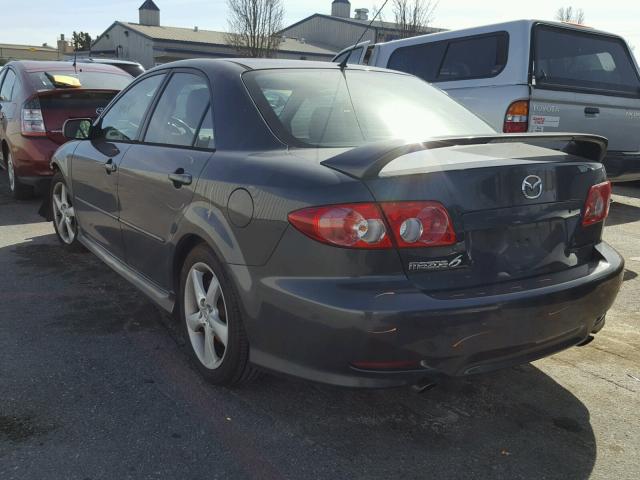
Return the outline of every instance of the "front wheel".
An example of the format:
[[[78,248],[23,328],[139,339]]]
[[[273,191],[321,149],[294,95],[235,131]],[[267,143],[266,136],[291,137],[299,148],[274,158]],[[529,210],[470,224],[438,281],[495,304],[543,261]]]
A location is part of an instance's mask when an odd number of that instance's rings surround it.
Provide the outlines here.
[[[221,264],[209,248],[204,245],[199,245],[193,249],[184,262],[180,278],[180,295],[178,308],[179,318],[183,326],[188,351],[196,367],[209,382],[219,385],[232,385],[244,382],[254,377],[256,372],[249,362],[249,345],[242,321],[237,295]]]
[[[60,172],[56,172],[52,179],[50,194],[51,196],[50,201],[53,223],[56,235],[60,242],[67,248],[74,251],[81,251],[82,247],[78,239],[78,227],[74,208],[71,196],[64,178]]]

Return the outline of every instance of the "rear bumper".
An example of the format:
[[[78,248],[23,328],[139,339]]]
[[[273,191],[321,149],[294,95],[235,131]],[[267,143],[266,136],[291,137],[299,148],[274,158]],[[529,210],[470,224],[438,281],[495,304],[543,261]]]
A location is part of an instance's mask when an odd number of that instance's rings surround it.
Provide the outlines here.
[[[621,152],[608,152],[607,157],[603,160],[607,173],[609,179],[615,182],[623,182],[640,180],[640,154],[628,154]]]
[[[46,137],[25,137],[17,133],[10,138],[12,156],[16,174],[23,183],[33,184],[37,183],[37,177],[50,177],[53,173],[50,167],[50,161],[53,155],[60,145]]]
[[[528,362],[551,354],[582,342],[593,332],[601,328],[601,320],[615,300],[622,281],[624,261],[609,245],[602,243],[595,248],[597,258],[589,267],[585,275],[566,282],[528,290],[514,290],[486,295],[443,300],[425,294],[402,277],[326,278],[263,278],[247,289],[246,268],[232,267],[232,273],[245,288],[241,289],[245,311],[246,326],[251,345],[251,361],[260,367],[320,382],[349,387],[391,387],[444,376],[462,376]],[[380,362],[402,362],[404,370],[380,370]],[[368,368],[355,368],[362,362],[368,362]]]

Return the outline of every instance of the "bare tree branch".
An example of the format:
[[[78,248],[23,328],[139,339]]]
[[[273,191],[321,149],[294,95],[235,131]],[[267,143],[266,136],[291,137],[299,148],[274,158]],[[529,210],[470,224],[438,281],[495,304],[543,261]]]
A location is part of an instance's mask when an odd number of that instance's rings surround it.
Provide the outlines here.
[[[229,11],[229,32],[227,36],[227,43],[235,48],[240,55],[251,57],[272,57],[279,47],[282,41],[278,33],[283,27],[284,10],[282,0],[227,0]]]
[[[583,9],[575,9],[571,6],[559,8],[556,13],[556,20],[563,22],[573,23],[580,24],[584,24],[585,19],[585,15]]]
[[[392,8],[395,21],[400,38],[406,38],[426,33],[427,28],[433,21],[435,17],[435,11],[440,3],[436,0],[393,0]]]

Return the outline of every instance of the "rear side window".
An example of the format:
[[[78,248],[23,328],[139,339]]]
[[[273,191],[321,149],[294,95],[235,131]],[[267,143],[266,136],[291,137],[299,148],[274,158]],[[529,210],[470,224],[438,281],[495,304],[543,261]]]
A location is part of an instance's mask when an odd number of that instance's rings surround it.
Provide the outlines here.
[[[400,48],[393,53],[388,64],[389,68],[413,74],[429,82],[436,82],[453,81],[494,77],[501,73],[507,63],[508,55],[509,35],[505,32],[453,40],[428,43]]]
[[[16,76],[13,70],[8,69],[6,74],[0,90],[0,101],[6,102],[12,100],[13,93],[15,85],[16,80]]]
[[[176,73],[172,77],[163,93],[151,118],[144,142],[181,146],[192,146],[210,102],[210,95],[206,80],[198,75],[187,73]]]
[[[585,90],[635,96],[640,96],[640,81],[628,49],[621,39],[592,33],[547,26],[536,26],[535,31],[535,45],[534,68],[536,85],[561,88]]]
[[[215,148],[214,134],[213,119],[212,111],[211,107],[209,107],[200,127],[196,141],[195,146],[197,148],[211,149]]]
[[[507,62],[508,38],[506,32],[494,35],[490,35],[459,40],[450,42],[438,75],[438,81],[447,81],[480,78],[489,78],[498,75],[504,68]]]
[[[398,48],[392,55],[389,61],[388,68],[404,72],[415,75],[430,83],[436,81],[443,56],[447,46],[447,42],[433,42],[408,47]]]

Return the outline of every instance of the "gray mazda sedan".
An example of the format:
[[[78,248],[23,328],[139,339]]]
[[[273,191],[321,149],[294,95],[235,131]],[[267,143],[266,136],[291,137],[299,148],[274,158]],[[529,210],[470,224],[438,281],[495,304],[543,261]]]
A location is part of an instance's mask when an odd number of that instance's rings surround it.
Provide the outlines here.
[[[236,384],[264,369],[340,386],[381,387],[434,382],[444,376],[462,376],[531,361],[591,340],[601,327],[622,283],[623,259],[601,239],[612,191],[601,162],[608,144],[604,138],[580,134],[502,135],[439,90],[410,75],[373,68],[297,61],[227,59],[182,61],[155,68],[141,76],[113,100],[95,123],[76,118],[65,123],[65,135],[73,140],[61,147],[51,161],[55,174],[46,211],[64,248],[86,248],[182,322],[189,353],[200,372],[214,384]]]

